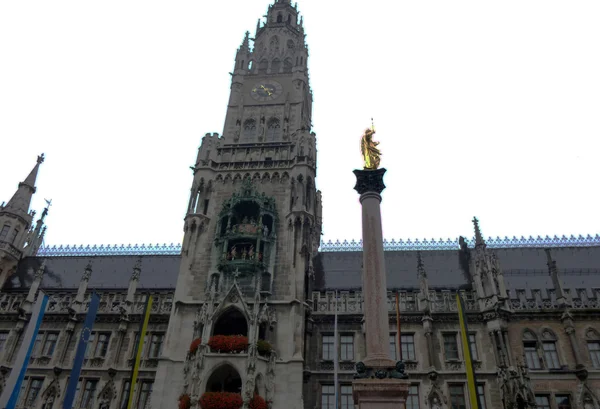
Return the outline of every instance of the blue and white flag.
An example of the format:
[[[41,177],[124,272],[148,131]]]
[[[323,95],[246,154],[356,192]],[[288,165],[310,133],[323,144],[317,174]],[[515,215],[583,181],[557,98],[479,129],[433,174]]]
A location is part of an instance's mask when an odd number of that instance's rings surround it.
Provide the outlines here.
[[[63,404],[63,409],[72,409],[74,399],[77,391],[77,387],[83,363],[85,356],[85,352],[96,316],[100,299],[98,295],[94,292],[91,296],[91,299],[88,310],[81,333],[73,364]]]
[[[42,322],[48,301],[48,296],[41,291],[38,294],[37,300],[33,308],[32,315],[26,330],[18,353],[16,357],[14,366],[4,388],[2,395],[0,397],[0,408],[7,409],[14,409],[17,404],[22,383],[24,378],[39,329]]]

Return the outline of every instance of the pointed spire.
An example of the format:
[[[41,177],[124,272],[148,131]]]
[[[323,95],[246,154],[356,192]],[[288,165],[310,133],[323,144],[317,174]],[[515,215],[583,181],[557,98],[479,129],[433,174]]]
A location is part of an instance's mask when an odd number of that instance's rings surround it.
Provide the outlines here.
[[[485,242],[484,241],[480,230],[478,218],[474,217],[472,221],[473,221],[475,230],[475,246],[485,246]]]
[[[6,205],[3,210],[7,211],[19,216],[23,217],[28,215],[32,196],[36,192],[35,184],[39,168],[39,167],[45,160],[44,153],[43,155],[38,156],[36,164],[25,180],[19,184],[18,189]]]
[[[417,268],[418,276],[421,278],[427,278],[427,274],[425,269],[424,266],[422,259],[421,251],[417,251]]]
[[[565,302],[565,295],[559,278],[557,264],[555,260],[553,259],[549,248],[548,247],[545,251],[547,258],[547,263],[549,274],[551,277],[555,291],[557,302],[562,306]]]
[[[242,43],[242,48],[249,49],[249,38],[250,32],[248,31],[246,31],[244,39]]]

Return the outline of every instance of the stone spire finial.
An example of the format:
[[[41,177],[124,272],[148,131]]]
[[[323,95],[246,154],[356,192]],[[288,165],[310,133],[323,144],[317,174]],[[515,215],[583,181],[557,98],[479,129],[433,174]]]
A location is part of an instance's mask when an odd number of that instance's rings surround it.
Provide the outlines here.
[[[134,266],[133,273],[131,277],[131,280],[139,281],[140,276],[141,272],[142,258],[140,257],[138,257]]]
[[[19,216],[24,217],[28,215],[32,196],[36,191],[35,184],[40,164],[44,162],[44,153],[43,155],[38,156],[36,164],[24,181],[18,184],[18,189],[6,205],[4,210]]]
[[[473,220],[475,232],[475,246],[478,246],[485,245],[480,229],[478,219],[474,216]]]
[[[552,259],[552,257],[551,252],[549,248],[546,248],[545,251],[547,258],[547,264],[549,271],[549,275],[551,275],[555,273],[557,273],[557,268],[556,261]]]
[[[427,274],[425,269],[424,266],[422,259],[421,251],[417,251],[417,268],[418,276],[420,277],[427,278]]]
[[[35,273],[35,279],[42,279],[45,270],[46,264],[46,259],[44,258],[40,266],[36,272]]]
[[[556,296],[557,302],[561,305],[565,303],[565,296],[563,290],[562,285],[559,278],[557,265],[556,261],[552,257],[551,252],[548,247],[545,251],[547,258],[547,263],[549,274],[551,277],[555,291],[556,291]]]
[[[87,265],[86,265],[84,273],[82,277],[82,280],[89,281],[90,278],[92,273],[92,259],[89,259]]]

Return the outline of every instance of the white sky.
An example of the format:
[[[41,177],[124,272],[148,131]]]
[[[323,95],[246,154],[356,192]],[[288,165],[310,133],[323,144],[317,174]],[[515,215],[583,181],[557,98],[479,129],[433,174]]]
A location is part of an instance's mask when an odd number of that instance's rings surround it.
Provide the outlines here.
[[[371,0],[367,2],[301,0],[298,5],[304,19],[310,53],[309,65],[314,99],[313,123],[318,139],[318,187],[324,194],[324,239],[358,239],[361,235],[360,207],[351,170],[360,167],[359,137],[373,115],[383,153],[382,166],[388,169],[382,209],[386,239],[472,236],[471,217],[479,216],[485,236],[594,234],[600,232],[598,168],[600,145],[600,2],[539,0],[467,1],[407,1]],[[7,201],[35,163],[36,156],[44,151],[47,158],[40,171],[34,209],[41,211],[44,198],[53,198],[46,244],[180,243],[196,153],[203,133],[222,131],[234,57],[247,29],[253,37],[258,17],[265,15],[269,0],[195,1],[138,1],[106,0],[94,2],[58,1],[0,2],[0,201]]]

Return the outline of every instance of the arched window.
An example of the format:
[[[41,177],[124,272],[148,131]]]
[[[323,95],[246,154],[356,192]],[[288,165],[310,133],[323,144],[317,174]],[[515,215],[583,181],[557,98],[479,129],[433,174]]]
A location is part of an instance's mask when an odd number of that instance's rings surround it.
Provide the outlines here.
[[[291,24],[292,18],[291,14],[288,14],[287,23],[290,24]]]
[[[557,338],[555,334],[549,329],[545,329],[542,333],[542,346],[544,357],[544,359],[547,369],[558,369],[561,367],[557,350]]]
[[[281,61],[278,59],[274,59],[271,64],[271,73],[279,73],[281,66]]]
[[[248,65],[248,71],[252,72],[254,64],[253,65],[253,61],[250,61]]]
[[[256,135],[256,121],[253,119],[247,119],[244,123],[243,129],[243,133],[244,139],[251,139],[255,137]]]
[[[274,141],[280,137],[281,131],[280,123],[279,119],[275,118],[271,118],[268,122],[267,127],[267,131],[266,140],[269,141]]]
[[[284,60],[283,67],[283,72],[286,73],[291,73],[292,71],[292,63],[291,59],[288,58]]]
[[[587,342],[591,363],[594,368],[600,368],[600,334],[594,328],[589,328],[586,333]]]
[[[240,69],[245,69],[245,60],[242,60],[240,64],[240,68],[239,66]]]
[[[527,362],[528,367],[532,370],[538,370],[542,368],[538,351],[539,345],[537,337],[531,330],[525,330],[523,334],[523,345],[525,358]]]
[[[238,372],[230,364],[226,364],[219,367],[212,373],[207,382],[206,391],[209,392],[225,392],[240,393],[242,386],[241,378]]]
[[[281,14],[278,14],[277,17],[277,21],[278,23],[282,23],[283,22],[283,18]]]
[[[258,69],[259,74],[263,74],[267,73],[268,66],[268,62],[267,60],[263,60],[261,61],[260,61]]]
[[[213,335],[239,335],[248,336],[248,327],[245,316],[238,310],[233,308],[227,310],[218,318],[213,327]]]
[[[6,223],[2,228],[0,231],[0,240],[5,240],[11,227],[10,224]]]

